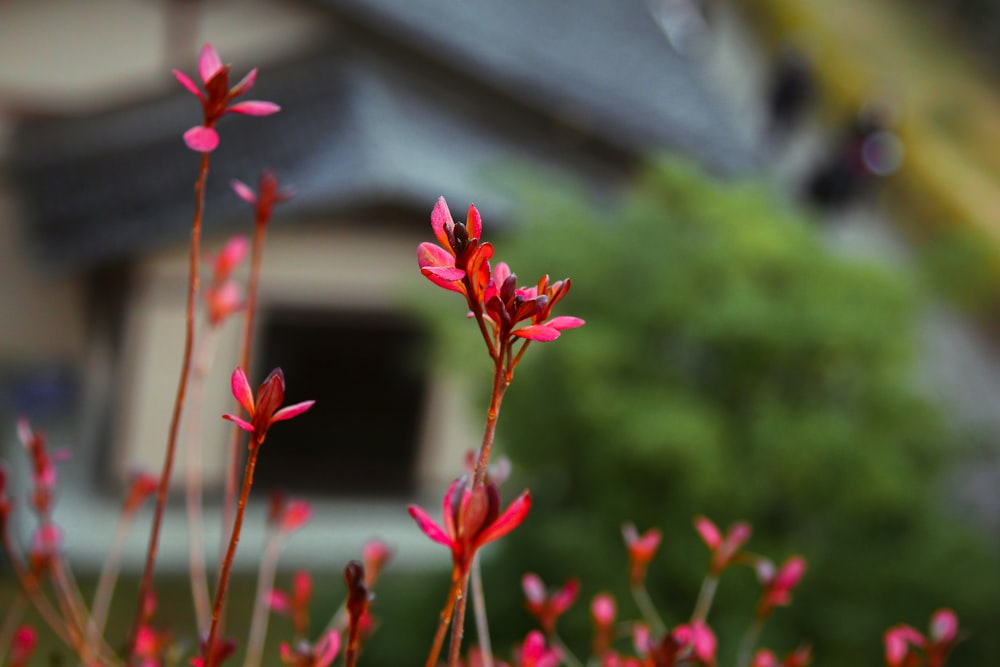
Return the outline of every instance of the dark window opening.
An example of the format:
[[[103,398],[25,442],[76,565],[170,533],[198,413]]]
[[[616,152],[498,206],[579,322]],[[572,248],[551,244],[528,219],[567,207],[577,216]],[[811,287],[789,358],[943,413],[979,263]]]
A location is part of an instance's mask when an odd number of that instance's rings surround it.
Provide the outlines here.
[[[274,424],[258,457],[254,486],[262,491],[284,490],[291,494],[349,497],[406,497],[414,491],[414,474],[427,382],[428,342],[426,332],[415,320],[395,313],[341,310],[331,311],[279,308],[263,314],[260,362],[251,382],[254,387],[275,367],[282,367],[286,381],[286,405],[313,398],[317,403],[310,411],[291,420]]]

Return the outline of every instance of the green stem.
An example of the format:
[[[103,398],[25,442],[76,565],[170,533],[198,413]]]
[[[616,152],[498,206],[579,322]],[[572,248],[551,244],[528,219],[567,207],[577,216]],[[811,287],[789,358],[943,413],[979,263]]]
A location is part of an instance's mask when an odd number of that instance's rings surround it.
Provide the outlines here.
[[[478,643],[482,658],[482,667],[493,667],[494,664],[488,622],[482,577],[480,560],[478,553],[473,562],[471,573],[471,586],[474,614],[476,621]]]
[[[763,618],[758,615],[748,628],[740,643],[736,663],[737,667],[749,667],[752,659],[753,653],[762,631],[766,619]]]
[[[631,587],[631,594],[639,610],[641,615],[650,628],[654,636],[660,636],[666,633],[667,629],[665,624],[659,615],[653,602],[644,584],[639,584]]]
[[[281,531],[275,530],[268,541],[259,565],[256,592],[251,624],[248,636],[244,667],[259,667],[266,638],[269,614],[268,603],[268,594],[273,588],[282,539]]]
[[[706,621],[710,609],[716,592],[719,580],[718,574],[708,573],[703,580],[692,616],[690,620]]]

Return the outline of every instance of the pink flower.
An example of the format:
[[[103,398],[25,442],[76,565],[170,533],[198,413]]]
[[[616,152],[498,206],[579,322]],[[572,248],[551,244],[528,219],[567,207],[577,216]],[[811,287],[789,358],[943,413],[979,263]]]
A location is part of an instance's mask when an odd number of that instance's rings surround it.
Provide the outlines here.
[[[614,626],[617,612],[614,599],[610,594],[602,593],[594,596],[590,607],[591,617],[594,629],[593,646],[593,653],[598,656],[604,656],[609,650],[614,637]]]
[[[31,496],[31,503],[40,514],[45,515],[51,510],[57,477],[57,473],[52,456],[49,454],[43,434],[32,430],[27,420],[22,418],[18,420],[17,425],[18,436],[28,453],[31,461],[31,470],[32,480],[34,484]]]
[[[184,141],[191,150],[204,153],[212,152],[218,145],[219,138],[214,126],[223,115],[230,113],[258,116],[270,115],[280,110],[279,106],[271,102],[257,101],[247,101],[232,103],[235,98],[249,91],[254,84],[257,76],[257,69],[253,69],[235,86],[229,88],[229,65],[223,65],[218,54],[210,44],[205,44],[201,51],[198,68],[201,81],[205,89],[204,94],[190,77],[177,70],[173,70],[173,74],[182,85],[199,99],[203,108],[203,123],[188,130],[184,135]]]
[[[37,644],[37,633],[31,626],[21,625],[16,631],[11,640],[10,646],[9,667],[24,667],[30,663],[30,660]]]
[[[305,641],[301,641],[293,647],[286,643],[281,643],[279,649],[282,662],[289,667],[326,667],[332,663],[340,649],[341,643],[340,633],[336,630],[331,630],[322,637],[316,644],[312,645]]]
[[[800,556],[793,556],[786,560],[779,569],[775,570],[773,563],[765,559],[761,559],[757,565],[757,575],[765,587],[758,606],[758,615],[762,618],[770,614],[773,609],[778,606],[788,606],[791,602],[791,592],[797,586],[805,572],[806,566],[805,559]]]
[[[679,625],[658,640],[654,640],[645,626],[636,626],[633,631],[633,639],[638,653],[642,656],[647,656],[652,659],[650,664],[661,665],[677,665],[675,664],[710,666],[715,664],[717,648],[717,639],[709,626],[702,621],[696,620],[688,624]]]
[[[234,281],[229,280],[219,284],[213,283],[206,288],[204,296],[209,324],[213,327],[219,326],[231,316],[244,308],[245,302],[242,287]]]
[[[654,557],[660,543],[662,535],[658,529],[651,528],[640,536],[634,524],[628,523],[623,526],[622,531],[624,540],[628,551],[630,563],[630,572],[629,577],[631,586],[639,586],[643,583],[648,564]]]
[[[576,579],[570,579],[559,589],[550,594],[539,576],[529,572],[522,577],[522,588],[525,594],[527,610],[539,621],[543,631],[547,634],[554,632],[558,618],[564,614],[574,602],[579,592],[580,584]]]
[[[247,255],[251,244],[245,235],[236,235],[229,239],[217,255],[212,258],[213,282],[220,283],[226,281]]]
[[[431,215],[432,228],[440,245],[427,242],[421,243],[418,247],[417,258],[422,274],[435,284],[446,289],[464,294],[471,304],[480,303],[490,272],[488,260],[493,254],[493,246],[488,243],[480,243],[482,232],[482,222],[480,214],[474,205],[470,206],[466,223],[454,223],[445,199],[441,197],[437,201]]]
[[[13,506],[6,491],[7,487],[7,474],[6,469],[0,461],[0,536],[6,531],[6,525]]]
[[[250,416],[249,422],[234,415],[226,414],[222,417],[235,423],[241,428],[254,434],[258,440],[258,445],[263,442],[267,432],[273,423],[293,418],[307,411],[316,402],[311,400],[284,407],[279,409],[280,404],[284,400],[285,388],[284,376],[280,368],[274,369],[259,387],[255,401],[245,374],[241,368],[235,368],[231,378],[231,386],[233,395]]]
[[[448,547],[452,551],[453,564],[457,573],[467,573],[477,550],[488,543],[503,537],[523,522],[530,508],[530,493],[526,490],[519,496],[501,513],[499,489],[491,483],[469,489],[463,479],[457,479],[449,487],[443,501],[443,528],[432,520],[426,511],[415,505],[410,505],[409,512],[423,532],[433,540]]]
[[[265,170],[260,176],[258,184],[258,190],[256,194],[247,184],[235,179],[231,183],[232,188],[240,198],[254,206],[256,214],[257,224],[266,224],[270,219],[273,208],[276,204],[286,201],[295,195],[294,188],[279,189],[277,179],[272,172]]]
[[[546,647],[544,635],[538,631],[532,631],[527,636],[521,647],[515,667],[556,667],[560,664],[562,659],[561,653],[557,648]]]
[[[551,286],[547,285],[550,277],[544,275],[536,287],[517,288],[517,279],[506,263],[500,262],[494,270],[483,295],[485,313],[495,330],[497,339],[505,340],[510,336],[543,342],[552,341],[559,337],[561,330],[580,327],[585,323],[581,318],[566,316],[548,319],[552,306],[569,291],[570,280],[559,281]],[[516,328],[516,324],[530,320],[530,325]]]
[[[277,589],[271,589],[267,600],[270,608],[277,613],[290,616],[297,635],[303,636],[308,632],[309,618],[309,608],[312,595],[313,585],[312,578],[309,572],[305,570],[298,570],[294,573],[291,594]]]
[[[377,539],[372,539],[365,543],[362,549],[362,558],[366,575],[366,585],[370,587],[374,585],[381,571],[393,555],[393,551],[384,541]]]
[[[277,521],[277,528],[281,533],[289,534],[301,528],[311,519],[312,513],[312,506],[308,501],[301,499],[292,499],[284,505]]]
[[[957,616],[951,609],[943,608],[936,611],[931,617],[929,635],[926,637],[909,625],[902,624],[889,628],[884,635],[885,660],[888,667],[914,667],[925,664],[929,667],[940,667],[944,665],[950,652],[959,641]],[[921,658],[921,652],[926,659],[926,664]]]
[[[806,667],[812,661],[811,648],[807,645],[803,645],[794,651],[786,654],[780,662],[772,651],[765,649],[758,650],[754,656],[751,667]]]
[[[132,513],[139,509],[144,501],[157,491],[159,484],[159,480],[156,476],[149,473],[140,472],[134,474],[131,481],[128,494],[123,505],[123,513]]]
[[[739,522],[730,526],[724,538],[713,522],[704,516],[697,516],[694,521],[695,527],[701,537],[712,553],[712,561],[710,567],[711,573],[718,577],[726,568],[737,560],[740,549],[751,536],[751,526],[745,522]]]

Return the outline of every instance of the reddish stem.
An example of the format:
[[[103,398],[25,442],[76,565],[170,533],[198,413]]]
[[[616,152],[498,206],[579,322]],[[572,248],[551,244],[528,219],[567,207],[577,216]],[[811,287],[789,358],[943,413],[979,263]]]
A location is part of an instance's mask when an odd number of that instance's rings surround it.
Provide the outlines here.
[[[250,272],[248,278],[245,320],[239,367],[249,373],[249,367],[259,288],[259,278],[265,234],[269,219],[269,214],[258,211],[255,223],[255,231],[252,243]],[[240,442],[243,431],[234,424],[230,446],[230,459],[227,466],[223,510],[223,525],[231,525],[233,508],[236,498],[237,478],[240,462]],[[234,409],[240,409],[237,402]]]
[[[505,350],[501,350],[495,362],[493,388],[482,442],[474,474],[473,486],[480,486],[484,484],[488,464],[495,435],[496,425],[504,394],[509,384],[509,373],[505,370],[503,362]]]
[[[453,572],[452,583],[445,606],[443,607],[439,617],[439,624],[434,639],[425,667],[436,667],[438,658],[449,626],[451,621],[457,597],[459,593],[463,577],[457,572]]]
[[[448,662],[448,667],[457,667],[460,657],[461,646],[464,635],[464,624],[466,613],[469,576],[467,572],[462,578],[461,583],[461,588],[456,600],[455,618],[452,627],[451,641]]]
[[[158,547],[161,526],[165,507],[168,487],[173,466],[180,421],[184,403],[191,363],[194,335],[195,307],[199,286],[199,272],[200,246],[205,187],[209,170],[210,153],[202,153],[201,165],[195,187],[195,209],[192,223],[184,353],[179,381],[170,425],[167,447],[157,493],[157,500],[144,570],[140,585],[137,610],[129,637],[126,659],[128,667],[133,666],[135,644],[142,617],[143,607],[152,587],[152,579]]]
[[[232,532],[229,543],[219,576],[218,588],[213,609],[212,622],[204,652],[204,667],[214,667],[217,653],[214,648],[218,633],[221,616],[221,612],[227,590],[232,567],[241,531],[242,523],[249,494],[252,485],[255,466],[260,447],[263,441],[263,437],[253,433],[251,438],[250,451],[245,469],[243,483]]]

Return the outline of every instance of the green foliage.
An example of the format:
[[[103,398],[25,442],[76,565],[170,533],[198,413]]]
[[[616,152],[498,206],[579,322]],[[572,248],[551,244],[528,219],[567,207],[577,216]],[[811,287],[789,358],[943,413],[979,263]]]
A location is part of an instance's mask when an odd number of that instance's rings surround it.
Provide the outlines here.
[[[1000,644],[991,629],[1000,625],[998,552],[942,511],[940,472],[954,448],[936,412],[911,389],[915,300],[905,280],[885,269],[830,254],[808,224],[758,186],[719,182],[683,165],[655,165],[626,197],[599,209],[583,196],[538,187],[517,234],[501,241],[498,253],[529,284],[542,272],[572,277],[573,289],[556,313],[582,316],[588,324],[551,344],[533,344],[506,397],[497,437],[536,499],[527,523],[503,542],[503,553],[487,568],[488,596],[500,646],[512,641],[515,630],[502,627],[508,617],[523,628],[518,579],[524,571],[537,571],[553,586],[576,574],[584,582],[584,598],[567,622],[572,644],[586,648],[586,605],[597,590],[614,590],[626,615],[635,611],[624,592],[625,558],[618,527],[627,520],[664,529],[664,543],[650,570],[651,592],[671,625],[688,617],[708,558],[690,523],[701,512],[722,524],[747,518],[756,528],[750,548],[780,560],[798,551],[810,565],[791,612],[778,609],[762,640],[783,651],[803,640],[813,642],[820,664],[881,664],[881,632],[892,623],[908,622],[922,628],[935,607],[953,605],[973,639],[956,651],[953,664],[1000,664]],[[749,571],[726,573],[711,621],[720,630],[724,661],[728,660],[751,614],[756,589]]]

